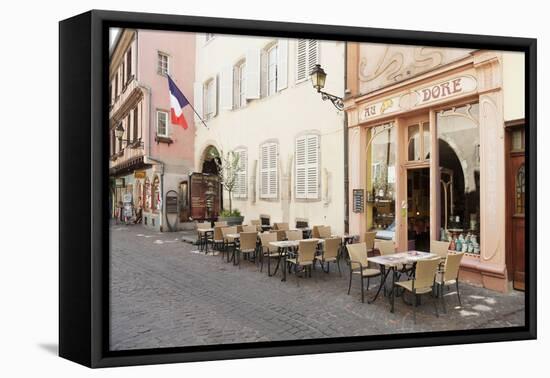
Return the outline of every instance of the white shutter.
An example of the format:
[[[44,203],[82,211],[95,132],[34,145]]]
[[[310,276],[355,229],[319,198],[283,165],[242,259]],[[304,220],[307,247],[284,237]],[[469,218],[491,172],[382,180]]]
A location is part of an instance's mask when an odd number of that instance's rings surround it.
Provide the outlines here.
[[[300,137],[296,139],[295,156],[295,195],[297,199],[302,199],[307,198],[306,185],[306,137]]]
[[[287,88],[288,82],[288,39],[280,39],[278,42],[278,50],[277,73],[277,91],[283,90],[283,89]]]
[[[246,76],[245,82],[246,88],[246,99],[256,99],[260,98],[260,69],[261,71],[260,62],[260,49],[254,49],[247,51],[246,56],[246,64],[245,68]]]
[[[239,157],[239,172],[237,173],[236,184],[234,194],[236,198],[247,198],[247,150],[245,149],[235,151]]]
[[[268,169],[268,144],[261,145],[260,158],[260,198],[266,198],[268,195],[269,172]]]
[[[277,160],[278,152],[278,144],[272,142],[269,146],[269,192],[268,194],[270,198],[276,198],[278,191],[277,185],[278,187],[278,158]]]
[[[315,135],[309,135],[306,140],[307,150],[307,198],[315,199],[319,198],[319,136]]]
[[[267,66],[268,68],[268,60],[267,53],[265,50],[261,50],[260,63],[261,70],[260,77],[261,86],[260,95],[263,98],[267,96],[268,71]]]
[[[303,39],[299,39],[297,42],[297,46],[296,69],[296,82],[301,81],[307,79],[307,40]]]
[[[227,66],[221,71],[220,82],[220,105],[221,109],[229,110],[233,109],[233,66]]]
[[[308,43],[308,69],[307,76],[309,77],[311,72],[315,66],[315,65],[319,63],[319,44],[317,40],[309,40]]]
[[[204,116],[203,111],[203,84],[201,83],[194,83],[194,107],[197,113],[202,117]],[[195,115],[195,121],[196,123],[200,122],[200,120],[196,113]]]

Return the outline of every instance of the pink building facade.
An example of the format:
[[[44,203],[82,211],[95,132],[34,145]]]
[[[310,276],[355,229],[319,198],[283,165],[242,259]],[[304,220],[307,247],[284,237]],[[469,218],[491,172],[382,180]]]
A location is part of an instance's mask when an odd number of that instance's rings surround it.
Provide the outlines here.
[[[133,207],[132,217],[147,226],[163,231],[185,228],[188,219],[187,208],[187,179],[193,167],[195,125],[192,109],[188,106],[183,110],[188,126],[187,130],[170,122],[170,101],[167,74],[171,77],[190,103],[193,103],[193,87],[195,67],[195,39],[193,34],[143,30],[121,29],[111,47],[110,66],[110,111],[109,116],[111,196],[112,216],[120,213],[117,209],[122,201],[124,208]],[[122,215],[129,215],[123,208]]]

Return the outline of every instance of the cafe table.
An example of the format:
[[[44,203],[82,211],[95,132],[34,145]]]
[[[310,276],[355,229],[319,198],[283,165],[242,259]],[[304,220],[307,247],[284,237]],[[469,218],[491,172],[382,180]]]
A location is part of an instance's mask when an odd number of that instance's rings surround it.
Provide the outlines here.
[[[199,240],[200,241],[204,241],[205,247],[206,248],[205,253],[208,254],[208,235],[211,234],[213,235],[214,231],[214,228],[200,228],[202,229],[197,229]],[[201,251],[203,250],[203,246],[201,242]]]
[[[279,248],[279,261],[277,265],[273,274],[276,274],[281,260],[282,262],[283,277],[280,281],[286,281],[286,271],[287,269],[286,262],[289,248],[294,248],[298,247],[301,240],[288,240],[286,241],[280,241],[270,242],[269,245]],[[319,243],[324,242],[324,239],[311,238],[309,239],[301,239],[303,240],[310,241],[315,240]]]
[[[386,284],[387,277],[391,274],[392,278],[391,287],[389,298],[391,306],[390,312],[394,313],[394,303],[395,295],[394,284],[397,280],[397,267],[400,265],[414,265],[418,260],[429,259],[438,257],[438,255],[433,253],[412,250],[410,251],[400,252],[387,255],[376,256],[368,258],[368,261],[379,265],[381,269],[381,282],[375,295],[372,300],[369,300],[368,303],[373,303],[379,295],[381,290]]]

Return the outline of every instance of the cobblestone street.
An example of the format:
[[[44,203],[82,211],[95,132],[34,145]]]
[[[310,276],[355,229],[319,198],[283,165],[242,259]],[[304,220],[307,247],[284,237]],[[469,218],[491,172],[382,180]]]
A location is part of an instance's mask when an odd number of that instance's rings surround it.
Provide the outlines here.
[[[289,275],[286,283],[281,281],[280,270],[275,277],[268,277],[265,267],[263,272],[252,262],[242,260],[240,268],[221,260],[220,256],[198,253],[195,245],[181,241],[182,233],[159,233],[140,226],[112,225],[111,230],[111,319],[110,346],[112,350],[200,345],[364,335],[519,326],[524,324],[524,293],[515,291],[503,294],[461,283],[462,308],[458,307],[456,295],[452,292],[446,294],[447,312],[436,318],[430,298],[424,296],[417,312],[417,323],[413,323],[412,308],[397,297],[395,303],[395,313],[390,313],[388,300],[382,294],[374,304],[361,303],[359,279],[355,279],[349,297],[347,293],[349,274],[348,267],[342,264],[342,277],[333,265],[328,275],[318,269],[313,272],[312,278],[300,278],[298,287],[295,275]],[[376,277],[365,297],[372,297],[379,281]]]

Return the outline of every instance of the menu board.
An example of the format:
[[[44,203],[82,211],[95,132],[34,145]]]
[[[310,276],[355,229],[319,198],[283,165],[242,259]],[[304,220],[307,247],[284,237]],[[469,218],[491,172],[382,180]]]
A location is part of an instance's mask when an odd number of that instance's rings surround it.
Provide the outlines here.
[[[364,190],[362,189],[353,189],[353,212],[356,213],[363,213],[364,211]]]
[[[166,212],[170,214],[178,213],[178,194],[176,191],[172,190],[167,192],[165,197],[166,203]]]
[[[219,215],[220,207],[220,185],[218,176],[209,174],[197,173],[193,173],[190,177],[190,199],[191,217],[198,220],[215,218]],[[212,207],[209,214],[207,206],[206,195],[209,185],[213,190]]]

